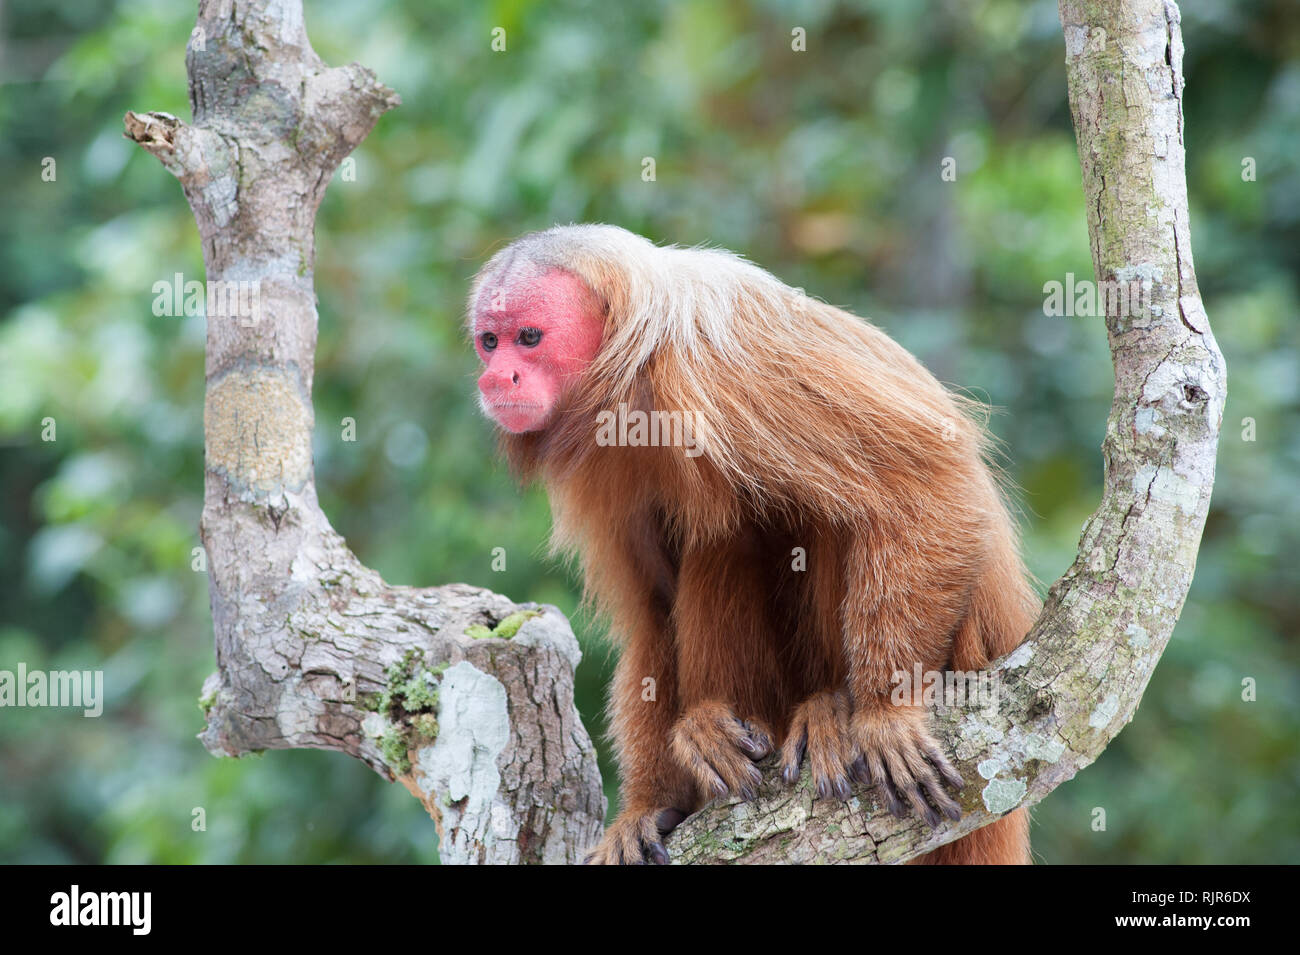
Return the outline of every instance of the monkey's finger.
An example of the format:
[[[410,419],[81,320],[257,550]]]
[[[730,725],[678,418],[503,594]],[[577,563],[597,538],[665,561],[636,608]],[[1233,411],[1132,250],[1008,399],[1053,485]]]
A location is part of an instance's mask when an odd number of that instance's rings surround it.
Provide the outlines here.
[[[756,771],[747,779],[739,780],[728,786],[728,792],[733,792],[744,801],[751,801],[756,798],[758,787],[761,783],[761,774]]]
[[[657,843],[659,839],[654,817],[650,815],[640,815],[616,821],[614,826],[606,835],[606,839],[612,842],[611,863],[623,865],[645,865],[653,843]]]
[[[679,763],[692,773],[702,790],[714,797],[722,797],[733,791],[747,799],[752,799],[761,780],[761,774],[755,765],[744,756],[727,730],[712,727],[704,731],[684,729],[673,738],[673,749]]]
[[[809,745],[810,761],[813,777],[819,798],[827,798],[833,795],[840,800],[846,800],[850,794],[849,780],[846,774],[846,760],[837,739],[829,740],[819,737],[815,730],[810,735]]]
[[[850,768],[850,774],[854,780],[865,786],[871,786],[873,781],[871,772],[864,757],[860,753],[853,762]]]
[[[628,825],[621,828],[619,835],[619,863],[626,865],[642,865],[646,864],[643,846],[644,825],[639,819],[636,824]]]
[[[842,774],[817,774],[815,778],[818,797],[824,799],[833,796],[842,801],[848,799],[851,793],[849,782],[846,776]]]
[[[797,781],[806,752],[808,737],[807,722],[801,711],[797,711],[788,734],[782,746],[781,758],[782,766],[782,779],[787,784],[792,784]]]
[[[712,773],[712,777],[720,782],[722,786],[721,796],[733,791],[747,800],[752,799],[761,780],[761,772],[737,750],[720,745],[714,745],[700,751],[700,759]]]
[[[917,798],[928,797],[927,807],[933,805],[944,815],[955,821],[961,817],[961,811],[959,804],[949,796],[939,778],[943,776],[945,782],[951,784],[951,780],[944,772],[945,765],[950,773],[956,774],[946,763],[935,746],[927,740],[922,742],[923,749],[905,751],[903,757],[907,764],[909,772],[922,791],[917,793]],[[933,819],[926,813],[927,822],[933,827],[938,823],[937,817]],[[932,766],[937,755],[943,764]],[[940,770],[938,776],[934,769]]]
[[[851,794],[851,788],[847,776],[839,774],[825,776],[816,784],[820,798],[826,798],[832,795],[841,801],[848,800]]]
[[[749,763],[733,774],[729,788],[746,801],[752,800],[756,797],[758,788],[762,781],[762,774],[753,764]]]
[[[669,855],[661,840],[661,821],[671,821],[664,818],[668,813],[678,812],[670,809],[646,814],[636,818],[631,827],[636,834],[637,842],[633,864],[642,864],[649,863],[659,865],[668,864]]]
[[[747,800],[754,799],[762,779],[761,773],[753,763],[770,753],[772,746],[770,737],[761,721],[742,721],[733,717],[720,720],[713,728],[718,732],[707,732],[695,741],[704,759],[724,782],[729,790]]]
[[[782,779],[787,784],[793,784],[798,780],[802,763],[805,757],[807,736],[803,734],[796,738],[789,738],[783,746],[782,757]]]
[[[902,818],[906,813],[901,799],[879,753],[872,752],[865,755],[869,773],[879,790],[890,813],[897,817]]]
[[[903,755],[911,778],[911,784],[908,789],[908,797],[913,806],[933,829],[941,822],[939,811],[953,820],[960,818],[960,807],[944,790],[937,776],[919,754],[909,751]]]
[[[758,760],[764,757],[771,750],[771,739],[763,724],[756,720],[743,720],[737,717],[727,717],[718,722],[717,727],[730,741],[733,745],[751,759]]]
[[[644,864],[644,853],[642,849],[640,831],[642,827],[642,819],[616,819],[606,832],[600,843],[585,857],[584,864],[593,865],[611,865]]]
[[[718,773],[710,764],[697,754],[689,763],[689,767],[704,790],[716,798],[726,796],[729,791],[727,784]]]
[[[919,786],[914,783],[904,788],[904,794],[908,800],[917,816],[923,819],[930,828],[937,828],[942,820],[939,812],[926,801]]]
[[[765,723],[755,718],[750,718],[740,722],[745,734],[742,738],[740,745],[750,758],[756,761],[763,759],[774,750],[773,735]]]
[[[686,818],[687,813],[675,808],[669,808],[660,811],[656,819],[656,827],[660,836],[667,836]]]
[[[948,761],[936,745],[930,744],[925,751],[925,756],[933,765],[947,784],[960,792],[966,786],[963,778]]]
[[[888,773],[895,786],[911,806],[915,814],[926,821],[932,828],[941,821],[937,811],[926,802],[908,760],[906,753],[892,750],[885,754],[885,761]]]
[[[961,809],[959,804],[949,796],[933,773],[927,773],[926,777],[921,781],[930,802],[952,821],[958,821],[961,817]]]
[[[669,861],[669,855],[664,845],[658,841],[654,841],[645,845],[645,855],[648,859],[650,863],[657,865],[666,865]]]
[[[850,788],[847,772],[853,757],[853,747],[848,735],[847,714],[835,707],[833,698],[826,696],[824,704],[809,714],[808,749],[813,778],[820,798],[836,797],[842,800],[849,798]]]

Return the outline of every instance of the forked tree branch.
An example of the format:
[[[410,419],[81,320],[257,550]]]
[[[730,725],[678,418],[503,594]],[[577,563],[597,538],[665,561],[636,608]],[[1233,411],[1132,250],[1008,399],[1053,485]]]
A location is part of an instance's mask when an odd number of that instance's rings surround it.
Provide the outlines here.
[[[315,213],[335,168],[399,99],[359,64],[330,69],[315,55],[306,36],[300,0],[203,0],[187,56],[193,124],[159,113],[125,115],[126,132],[180,180],[199,226],[208,283],[205,427],[206,477],[201,532],[207,558],[219,670],[204,684],[205,746],[221,756],[266,749],[308,747],[341,750],[404,784],[424,803],[438,825],[444,862],[574,862],[598,838],[606,809],[594,751],[573,703],[573,672],[581,654],[567,622],[554,607],[519,607],[489,591],[458,585],[426,589],[389,586],[356,559],[322,513],[316,498],[311,452],[314,417],[311,395],[317,327],[313,278]]]

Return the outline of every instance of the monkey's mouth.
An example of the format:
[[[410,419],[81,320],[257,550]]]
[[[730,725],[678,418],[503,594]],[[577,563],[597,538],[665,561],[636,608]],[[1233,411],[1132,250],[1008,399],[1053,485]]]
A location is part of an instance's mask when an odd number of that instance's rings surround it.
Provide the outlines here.
[[[543,429],[546,424],[546,410],[544,406],[536,403],[505,400],[501,401],[484,400],[483,407],[488,415],[499,425],[508,431],[516,434]]]

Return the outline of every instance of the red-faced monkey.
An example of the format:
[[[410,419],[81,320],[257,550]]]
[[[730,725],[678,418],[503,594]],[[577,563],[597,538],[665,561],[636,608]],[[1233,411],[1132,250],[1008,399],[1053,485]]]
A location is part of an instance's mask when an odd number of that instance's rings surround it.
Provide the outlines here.
[[[723,251],[659,247],[618,227],[579,224],[526,235],[495,255],[473,281],[468,315],[477,353],[485,366],[478,383],[482,408],[501,428],[504,452],[521,479],[542,481],[552,503],[555,549],[578,555],[588,598],[608,617],[622,649],[611,694],[611,724],[622,774],[621,811],[588,859],[597,863],[667,862],[663,836],[682,818],[719,794],[751,795],[760,775],[755,763],[779,747],[784,779],[795,782],[805,758],[820,796],[848,797],[850,781],[873,782],[894,814],[914,811],[932,825],[960,810],[944,787],[963,784],[927,730],[925,707],[891,703],[897,672],[979,670],[1020,643],[1037,613],[1010,518],[984,456],[984,430],[967,402],[948,392],[917,360],[878,329],[835,307],[813,300],[738,257]],[[924,862],[1028,862],[1027,816],[1023,809],[922,857]]]

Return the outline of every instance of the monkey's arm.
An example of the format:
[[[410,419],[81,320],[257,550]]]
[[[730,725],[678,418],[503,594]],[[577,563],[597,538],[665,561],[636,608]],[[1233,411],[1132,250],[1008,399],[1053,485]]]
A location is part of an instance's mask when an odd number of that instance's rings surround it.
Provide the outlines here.
[[[843,611],[844,639],[849,688],[853,709],[849,731],[891,813],[904,815],[904,801],[932,826],[940,821],[939,811],[955,819],[961,814],[957,803],[943,790],[945,782],[959,790],[963,783],[925,727],[925,707],[891,702],[895,673],[902,671],[910,680],[917,663],[923,671],[943,670],[950,660],[953,632],[968,610],[971,590],[980,569],[981,555],[977,522],[952,513],[941,527],[936,521],[865,527],[855,537],[847,565],[847,591]]]
[[[695,808],[694,786],[670,753],[670,733],[678,713],[677,668],[672,637],[666,626],[649,613],[629,627],[614,678],[610,701],[611,733],[615,743],[621,776],[620,812],[586,862],[593,864],[640,864],[648,861],[664,863],[668,857],[661,838]]]
[[[670,614],[650,613],[637,621],[616,672],[611,706],[622,777],[623,809],[589,861],[607,863],[664,862],[668,857],[659,838],[708,799],[734,792],[750,796],[762,777],[754,763],[772,752],[773,738],[758,705],[781,680],[779,662],[765,638],[760,581],[747,541],[701,545],[682,555],[673,588],[673,608]]]
[[[673,619],[676,634],[682,714],[672,731],[672,754],[696,782],[701,801],[734,793],[751,799],[762,777],[755,762],[766,757],[775,746],[769,720],[777,719],[785,674],[765,616],[765,591],[761,571],[761,552],[756,534],[744,533],[730,539],[698,542],[682,556]]]

